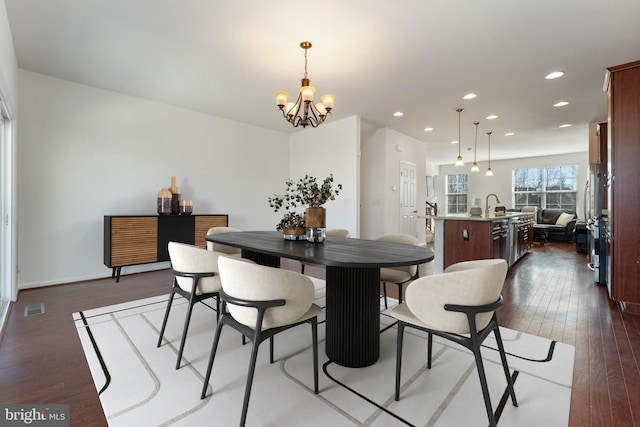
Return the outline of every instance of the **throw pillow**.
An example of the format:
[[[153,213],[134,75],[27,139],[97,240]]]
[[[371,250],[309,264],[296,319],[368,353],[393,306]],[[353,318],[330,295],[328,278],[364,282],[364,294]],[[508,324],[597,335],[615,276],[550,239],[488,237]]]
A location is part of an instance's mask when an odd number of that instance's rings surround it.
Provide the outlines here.
[[[556,225],[560,225],[561,226],[566,227],[569,222],[574,219],[574,215],[563,212],[558,218],[556,222]]]

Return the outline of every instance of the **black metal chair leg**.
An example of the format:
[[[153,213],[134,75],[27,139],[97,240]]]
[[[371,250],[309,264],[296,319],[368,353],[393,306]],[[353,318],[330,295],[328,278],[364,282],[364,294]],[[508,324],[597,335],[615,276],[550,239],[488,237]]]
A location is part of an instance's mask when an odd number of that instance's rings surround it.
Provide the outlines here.
[[[383,287],[384,303],[385,309],[388,309],[387,297],[387,293],[386,282],[383,282]]]
[[[314,393],[317,394],[319,393],[318,378],[318,361],[317,326],[317,317],[311,320],[312,335],[313,345],[313,353],[314,375]]]
[[[274,361],[274,336],[271,336],[269,340],[270,346],[270,363],[273,363]]]
[[[515,394],[513,380],[510,374],[502,340],[501,335],[497,326],[495,327],[494,332],[500,355],[508,386],[510,395],[511,397],[512,403],[516,408],[518,405],[517,400]]]
[[[432,357],[433,339],[433,335],[432,333],[428,333],[428,351],[427,368],[431,370],[432,364]]]
[[[224,325],[224,321],[219,321],[216,330],[216,332],[212,346],[211,352],[204,381],[203,388],[201,394],[201,399],[204,399],[206,396],[207,387],[209,382],[213,364],[217,350],[221,333],[222,328]]]
[[[240,423],[241,427],[245,426],[248,407],[251,391],[253,379],[255,371],[255,367],[257,359],[257,355],[260,342],[260,331],[256,331],[256,333],[253,339],[253,344],[249,368],[248,372],[243,405]]]
[[[399,294],[398,300],[398,304],[402,304],[403,300],[403,284],[401,283],[397,283],[398,287],[398,296]]]
[[[486,411],[488,416],[489,422],[490,427],[496,427],[496,422],[491,403],[490,395],[489,393],[484,366],[480,349],[480,344],[477,339],[476,335],[474,340],[474,337],[472,333],[472,351],[474,355],[476,362],[476,366],[484,398]]]
[[[157,347],[161,347],[162,340],[165,330],[169,315],[172,304],[175,294],[176,293],[172,291],[169,298],[166,309],[165,314],[161,328],[158,341],[157,343]]]
[[[179,369],[184,348],[186,341],[187,334],[193,309],[194,303],[193,301],[189,301],[189,306],[185,321],[182,335],[181,342],[178,354],[178,357],[176,365],[176,369]]]
[[[395,400],[399,402],[400,396],[401,367],[402,354],[403,340],[404,329],[405,325],[403,321],[398,321],[397,344],[396,368],[395,391]]]

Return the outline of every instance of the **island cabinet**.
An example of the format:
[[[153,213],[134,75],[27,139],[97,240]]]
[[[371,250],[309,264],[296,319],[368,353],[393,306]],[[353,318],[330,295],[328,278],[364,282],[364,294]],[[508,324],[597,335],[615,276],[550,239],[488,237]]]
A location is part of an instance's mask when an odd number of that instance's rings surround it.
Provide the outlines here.
[[[640,210],[640,188],[638,184],[640,156],[640,61],[607,68],[606,88],[608,95],[608,149],[609,175],[607,180],[609,235],[608,285],[610,297],[619,302],[621,307],[627,312],[640,313],[640,247],[638,243],[640,236],[640,222],[637,217]]]
[[[104,215],[104,240],[103,261],[108,268],[112,268],[112,276],[119,282],[121,267],[149,263],[169,261],[168,246],[168,241],[175,241],[194,245],[205,248],[206,244],[205,238],[208,230],[213,227],[228,226],[228,215],[155,215],[151,216],[139,215],[128,216],[122,215]]]
[[[511,266],[525,255],[532,248],[533,231],[532,233],[533,213],[512,212],[500,217],[474,217],[458,215],[434,216],[429,217],[434,223],[435,231],[434,250],[435,254],[434,263],[434,272],[441,272],[449,266],[458,262],[491,258],[498,259],[504,259]]]
[[[444,268],[461,261],[491,258],[502,258],[508,262],[509,240],[509,234],[508,221],[502,219],[489,221],[473,221],[449,220],[444,222]]]

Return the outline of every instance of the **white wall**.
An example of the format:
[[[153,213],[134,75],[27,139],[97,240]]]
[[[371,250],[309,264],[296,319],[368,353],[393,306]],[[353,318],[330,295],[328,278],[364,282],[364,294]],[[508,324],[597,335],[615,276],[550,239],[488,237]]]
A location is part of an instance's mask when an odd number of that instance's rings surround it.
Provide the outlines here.
[[[357,237],[361,234],[359,229],[360,165],[360,119],[357,115],[337,121],[331,121],[331,116],[320,127],[313,129],[304,129],[291,135],[289,144],[290,162],[290,178],[296,181],[306,175],[314,176],[320,181],[332,173],[334,177],[334,184],[342,184],[343,188],[336,199],[326,203],[327,229],[338,228],[349,230],[352,237]],[[283,181],[274,193],[285,190]]]
[[[512,179],[512,169],[544,167],[566,165],[578,165],[578,181],[577,212],[579,216],[583,217],[584,186],[588,177],[588,151],[578,153],[518,159],[492,161],[491,166],[494,173],[494,177],[486,177],[485,172],[488,166],[487,162],[479,162],[480,172],[476,173],[470,173],[470,164],[460,167],[452,165],[440,166],[440,173],[435,179],[436,193],[440,215],[446,214],[445,182],[447,174],[459,173],[464,171],[469,172],[469,184],[468,193],[469,208],[474,197],[482,198],[482,208],[485,208],[485,199],[488,194],[495,193],[506,208],[513,208]],[[493,208],[496,204],[495,199],[491,198],[490,204]],[[588,142],[585,134],[585,149],[588,149]]]
[[[385,204],[383,198],[384,192],[379,189],[383,189],[386,181],[384,169],[386,149],[385,140],[386,133],[383,129],[379,129],[362,142],[361,146],[362,158],[361,176],[362,182],[361,203],[362,207],[361,214],[361,237],[370,239],[375,238],[384,234],[383,227],[385,219]]]
[[[363,141],[362,152],[362,230],[361,237],[371,239],[386,234],[400,232],[400,162],[404,161],[415,164],[417,180],[416,187],[416,203],[418,214],[423,216],[425,212],[426,186],[426,145],[422,142],[388,128],[379,129],[368,141]],[[420,225],[425,221],[418,219],[418,242],[425,242],[425,227]]]
[[[18,149],[18,242],[19,286],[23,288],[109,276],[111,271],[103,265],[103,216],[111,214],[155,214],[157,191],[170,185],[170,177],[175,174],[184,198],[193,200],[195,214],[229,214],[229,225],[241,229],[274,229],[280,217],[268,207],[267,199],[289,178],[289,138],[285,134],[54,78],[20,69],[18,74],[20,129]],[[158,264],[124,268],[123,273],[158,268]]]
[[[10,107],[17,107],[17,63],[14,50],[10,28],[6,11],[6,7],[5,0],[0,0],[0,95]]]

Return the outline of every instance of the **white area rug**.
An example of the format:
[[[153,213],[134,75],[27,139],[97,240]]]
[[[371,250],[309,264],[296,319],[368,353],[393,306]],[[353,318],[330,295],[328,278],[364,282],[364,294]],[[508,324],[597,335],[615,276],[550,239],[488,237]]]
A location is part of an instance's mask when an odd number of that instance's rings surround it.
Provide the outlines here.
[[[462,347],[435,338],[432,369],[426,369],[426,337],[407,330],[404,341],[402,389],[400,402],[394,400],[396,328],[392,326],[381,333],[380,359],[374,366],[363,368],[345,368],[328,361],[324,352],[324,322],[319,326],[320,392],[317,396],[312,391],[313,380],[310,326],[303,325],[278,335],[275,342],[275,363],[268,364],[269,347],[266,341],[260,348],[247,419],[248,426],[461,426],[488,425],[473,355]],[[163,345],[157,349],[156,344],[168,297],[162,296],[73,314],[75,322],[107,418],[111,426],[236,426],[239,422],[251,345],[242,345],[240,335],[230,327],[224,327],[213,370],[207,398],[201,401],[200,393],[216,325],[215,312],[199,303],[194,309],[181,369],[175,370],[176,357],[186,309],[185,300],[176,297],[168,323]],[[506,383],[492,335],[485,341],[483,352],[493,407],[501,426],[566,426],[568,422],[575,347],[515,331],[501,328],[511,370],[515,377],[515,391],[520,407],[514,407],[506,397]],[[323,281],[317,281],[317,304],[324,306]],[[381,329],[394,322],[384,313],[381,317]]]

